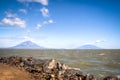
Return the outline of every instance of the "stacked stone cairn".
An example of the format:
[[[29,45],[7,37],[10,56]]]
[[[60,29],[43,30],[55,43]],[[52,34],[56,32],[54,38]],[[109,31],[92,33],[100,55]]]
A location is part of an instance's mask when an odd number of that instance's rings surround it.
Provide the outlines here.
[[[73,68],[69,67],[66,65],[57,61],[54,59],[36,59],[32,57],[24,57],[13,56],[9,57],[0,57],[0,63],[5,64],[6,64],[17,67],[20,69],[27,71],[31,76],[32,79],[35,80],[98,80],[91,74],[83,74],[83,72],[79,71],[81,70],[77,68]],[[120,80],[120,79],[116,77],[109,76],[107,77],[106,77],[102,80]]]

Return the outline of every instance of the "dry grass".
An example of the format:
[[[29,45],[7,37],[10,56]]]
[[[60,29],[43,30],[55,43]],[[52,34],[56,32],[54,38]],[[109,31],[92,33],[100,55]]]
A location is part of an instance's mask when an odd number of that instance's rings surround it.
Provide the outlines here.
[[[19,70],[18,68],[4,64],[0,64],[0,80],[33,80],[29,77],[31,76],[26,72],[22,70]]]

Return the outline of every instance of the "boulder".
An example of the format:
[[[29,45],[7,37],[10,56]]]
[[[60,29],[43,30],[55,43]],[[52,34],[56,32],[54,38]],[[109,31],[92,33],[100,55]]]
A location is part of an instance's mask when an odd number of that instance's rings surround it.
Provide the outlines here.
[[[13,56],[9,57],[0,57],[0,63],[6,64],[9,65],[16,67],[19,67],[17,68],[22,69],[29,73],[32,76],[30,77],[36,80],[96,80],[95,76],[91,74],[83,74],[83,73],[80,69],[76,68],[73,68],[69,67],[66,65],[54,59],[36,59],[32,57],[24,57]],[[120,79],[116,77],[109,76],[107,77],[106,77],[102,80],[120,80]]]

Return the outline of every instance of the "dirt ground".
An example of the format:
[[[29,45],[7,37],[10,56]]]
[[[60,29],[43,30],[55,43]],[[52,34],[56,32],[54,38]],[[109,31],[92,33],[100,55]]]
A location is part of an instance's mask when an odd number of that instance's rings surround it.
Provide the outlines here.
[[[5,64],[1,64],[0,62],[0,80],[33,80],[29,77],[31,76],[26,72],[15,67],[10,66]]]

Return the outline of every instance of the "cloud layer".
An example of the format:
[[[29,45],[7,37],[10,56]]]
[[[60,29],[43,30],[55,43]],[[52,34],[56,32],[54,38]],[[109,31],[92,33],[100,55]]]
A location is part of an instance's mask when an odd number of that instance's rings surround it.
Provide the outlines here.
[[[23,28],[27,27],[26,26],[26,21],[23,20],[16,16],[18,15],[10,13],[7,12],[6,15],[6,17],[2,19],[1,24],[4,25],[13,26],[17,26]]]
[[[95,43],[99,43],[106,42],[106,40],[96,40]]]
[[[13,17],[17,17],[17,15],[16,14],[12,14],[12,13],[6,11],[6,13],[5,11],[6,17],[10,18]]]
[[[45,6],[48,5],[48,0],[17,0],[20,2],[33,2],[40,3]]]
[[[55,22],[51,19],[50,19],[46,21],[42,21],[44,22],[42,24],[38,23],[36,26],[37,31],[38,30],[42,27],[46,25],[54,23]]]
[[[43,26],[41,24],[37,24],[36,29],[38,30]]]
[[[41,13],[42,13],[43,17],[48,17],[49,15],[49,10],[46,8],[44,7],[40,9]]]
[[[27,13],[26,9],[19,9],[19,11],[25,14],[27,14]]]
[[[22,28],[25,28],[26,26],[25,21],[20,19],[21,18],[8,19],[10,18],[4,18],[2,21],[2,23],[7,25],[14,26],[18,26]]]

